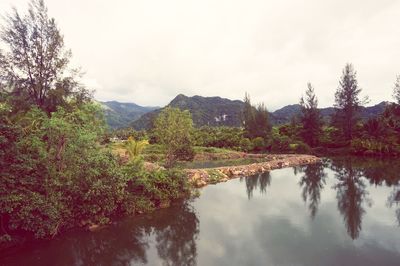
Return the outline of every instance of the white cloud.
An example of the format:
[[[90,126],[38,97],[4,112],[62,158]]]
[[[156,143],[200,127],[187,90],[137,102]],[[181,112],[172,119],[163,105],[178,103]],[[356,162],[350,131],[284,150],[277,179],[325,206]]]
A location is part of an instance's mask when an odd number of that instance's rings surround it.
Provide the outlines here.
[[[131,101],[145,105],[164,105],[180,92],[188,95],[219,96],[235,99],[243,98],[245,90],[249,92],[254,102],[264,102],[273,110],[287,104],[297,103],[309,80],[315,87],[321,106],[331,105],[342,69],[347,62],[352,62],[358,72],[359,83],[373,103],[390,99],[392,87],[396,74],[400,73],[400,7],[400,1],[390,0],[377,1],[373,0],[356,1],[336,0],[321,1],[313,0],[252,1],[178,0],[161,1],[151,0],[113,0],[72,0],[68,1],[46,0],[50,14],[55,18],[64,34],[66,43],[73,51],[75,63],[85,70],[87,79],[95,81],[96,97],[101,100],[112,100]],[[1,0],[0,11],[9,10],[12,3],[20,10],[24,10],[28,2],[21,0]]]

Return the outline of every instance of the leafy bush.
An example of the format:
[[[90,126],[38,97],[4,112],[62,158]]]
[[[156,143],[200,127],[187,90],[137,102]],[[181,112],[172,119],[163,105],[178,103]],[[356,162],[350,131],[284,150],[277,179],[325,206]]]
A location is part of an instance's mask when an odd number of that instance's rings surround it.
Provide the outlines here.
[[[252,139],[252,141],[253,149],[257,151],[259,151],[265,148],[265,142],[263,138],[259,137]]]
[[[240,149],[241,145],[241,142],[244,138],[244,134],[243,129],[239,128],[229,127],[202,127],[195,130],[194,135],[194,142],[196,146],[211,147],[221,148],[236,149]]]
[[[111,152],[98,144],[97,140],[101,139],[103,121],[99,115],[97,106],[90,104],[69,112],[60,108],[49,117],[42,111],[35,108],[12,121],[6,116],[1,116],[0,131],[0,167],[2,171],[0,182],[0,214],[5,230],[10,233],[22,232],[29,233],[38,238],[48,237],[70,228],[80,226],[89,226],[93,224],[107,224],[114,215],[141,212],[165,205],[170,201],[189,193],[189,185],[183,173],[176,170],[160,170],[153,172],[144,172],[143,161],[140,156],[136,156],[125,165],[121,165]]]
[[[351,141],[351,152],[355,154],[366,155],[399,155],[400,153],[400,145],[398,145],[391,143],[386,143],[382,141],[371,139],[355,139]]]
[[[308,144],[305,143],[300,141],[295,142],[297,143],[291,144],[290,145],[291,149],[294,153],[309,154],[312,152],[311,149]]]
[[[103,149],[96,143],[102,132],[102,120],[95,105],[87,105],[67,113],[61,107],[49,117],[39,109],[34,108],[26,114],[13,122],[14,136],[12,140],[3,129],[1,133],[2,137],[10,141],[7,148],[7,155],[3,154],[0,159],[3,171],[0,183],[0,203],[1,215],[7,219],[7,227],[13,230],[21,230],[32,233],[37,237],[43,237],[55,234],[61,230],[88,223],[107,223],[110,215],[114,213],[123,197],[125,183],[118,171],[118,166],[116,161],[109,151]]]
[[[190,194],[190,185],[183,171],[176,169],[161,169],[150,172],[145,171],[139,167],[140,164],[133,165],[129,164],[123,168],[128,180],[127,186],[128,198],[134,199],[130,206],[125,204],[125,211],[129,213],[140,212],[145,212],[161,206],[166,206],[171,201]]]
[[[253,149],[253,143],[249,140],[251,139],[245,138],[243,138],[240,142],[240,146],[241,150],[245,151],[246,152],[247,152]]]

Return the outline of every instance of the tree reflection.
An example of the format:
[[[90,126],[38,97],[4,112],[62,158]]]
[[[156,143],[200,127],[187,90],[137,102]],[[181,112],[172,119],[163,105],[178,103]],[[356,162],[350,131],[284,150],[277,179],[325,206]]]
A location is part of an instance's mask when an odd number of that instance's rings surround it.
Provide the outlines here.
[[[270,172],[263,172],[265,173],[260,173],[252,176],[246,177],[243,179],[245,180],[246,188],[248,199],[250,199],[253,197],[253,193],[255,189],[259,188],[261,194],[265,194],[266,192],[266,188],[270,185],[271,179],[271,177]],[[240,179],[242,182],[243,178]]]
[[[191,209],[183,213],[186,215],[181,215],[170,221],[162,219],[158,219],[155,225],[157,245],[156,244],[159,257],[163,259],[163,265],[196,265],[196,258],[197,254],[196,243],[197,236],[199,232],[198,226],[199,222],[195,212]]]
[[[365,213],[365,210],[363,206],[364,200],[369,204],[371,203],[367,197],[368,193],[362,177],[363,176],[362,171],[353,168],[351,157],[342,164],[333,164],[332,168],[336,172],[335,176],[338,180],[338,183],[333,188],[337,190],[338,208],[343,217],[349,236],[353,239],[359,238],[358,237],[362,227],[362,218]]]
[[[133,217],[131,221],[126,221],[106,229],[80,237],[73,236],[66,244],[69,249],[68,261],[72,259],[73,263],[67,263],[65,264],[84,265],[128,265],[145,264],[149,262],[146,254],[151,245],[150,239],[153,234],[156,241],[155,246],[160,260],[163,265],[196,265],[196,259],[197,253],[196,244],[196,240],[199,233],[199,221],[192,207],[185,202],[171,208],[160,210],[153,214],[142,216]]]
[[[397,207],[395,211],[396,219],[399,226],[400,226],[400,206],[399,208],[400,200],[400,186],[396,185],[398,186],[395,186],[392,192],[389,196],[388,201],[389,206],[392,207],[394,204]]]
[[[299,172],[305,173],[301,178],[299,183],[300,187],[303,187],[302,193],[302,197],[305,203],[309,202],[308,207],[310,211],[310,215],[313,220],[318,210],[318,206],[320,202],[321,194],[322,189],[323,189],[325,184],[326,174],[324,171],[324,164],[311,164],[306,166],[297,169],[298,173]]]

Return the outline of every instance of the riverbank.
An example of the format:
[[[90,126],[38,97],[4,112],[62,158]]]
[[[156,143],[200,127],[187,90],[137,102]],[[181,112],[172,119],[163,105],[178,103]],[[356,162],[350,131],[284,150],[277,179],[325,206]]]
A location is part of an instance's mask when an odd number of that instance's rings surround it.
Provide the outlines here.
[[[246,176],[251,176],[276,169],[282,168],[316,163],[321,162],[320,158],[312,155],[296,154],[247,154],[243,157],[252,158],[261,158],[265,159],[265,162],[256,163],[247,165],[231,166],[202,169],[186,169],[184,170],[193,186],[199,188],[207,185],[208,184],[214,184],[227,181],[234,178]]]

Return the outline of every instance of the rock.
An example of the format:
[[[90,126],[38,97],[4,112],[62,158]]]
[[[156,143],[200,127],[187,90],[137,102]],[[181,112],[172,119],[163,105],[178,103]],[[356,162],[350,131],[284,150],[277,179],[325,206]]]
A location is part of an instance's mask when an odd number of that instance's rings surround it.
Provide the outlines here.
[[[320,162],[321,160],[315,156],[307,155],[273,155],[246,155],[249,157],[253,156],[255,158],[268,158],[268,162],[257,163],[248,165],[225,167],[221,167],[210,169],[190,169],[186,170],[188,177],[196,187],[201,187],[211,183],[225,182],[231,178],[242,176],[254,175],[258,173],[262,173],[274,169],[305,164]],[[214,179],[214,176],[210,176],[208,175],[213,172],[219,177]]]

